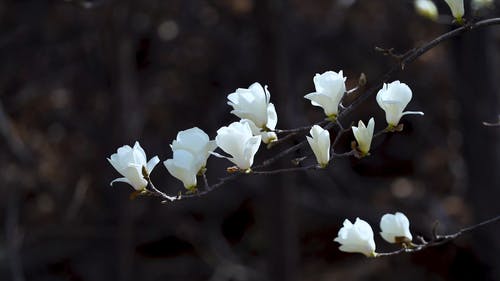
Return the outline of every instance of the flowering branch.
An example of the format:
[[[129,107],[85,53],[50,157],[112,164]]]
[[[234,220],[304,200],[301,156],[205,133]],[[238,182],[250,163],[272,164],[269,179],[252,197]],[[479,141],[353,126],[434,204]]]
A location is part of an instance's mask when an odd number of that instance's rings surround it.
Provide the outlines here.
[[[321,169],[334,158],[355,156],[359,158],[368,155],[368,151],[364,152],[358,151],[353,141],[353,150],[343,153],[336,153],[335,148],[344,134],[351,130],[351,125],[345,128],[341,122],[347,116],[366,99],[376,93],[382,84],[386,82],[396,73],[403,70],[409,64],[444,41],[477,28],[500,24],[500,18],[493,18],[464,25],[442,35],[417,48],[413,48],[401,55],[394,56],[394,49],[383,49],[376,47],[379,51],[397,58],[398,63],[383,75],[381,79],[370,88],[363,92],[346,107],[342,103],[343,98],[354,92],[358,92],[366,85],[366,78],[363,73],[360,77],[357,86],[350,90],[345,90],[338,101],[339,109],[334,115],[313,125],[283,130],[274,128],[275,124],[268,120],[252,121],[246,120],[253,132],[261,130],[255,123],[259,123],[267,132],[260,133],[259,140],[272,137],[272,134],[280,134],[280,139],[268,143],[268,149],[316,126],[323,126],[323,130],[327,131],[332,130],[337,131],[330,149],[330,155],[324,164],[287,168],[267,171],[263,170],[279,160],[305,147],[309,141],[304,140],[280,152],[252,168],[228,170],[231,174],[221,178],[214,184],[209,184],[205,171],[202,172],[204,190],[197,190],[195,186],[191,187],[186,186],[189,192],[175,196],[170,196],[159,190],[153,185],[148,175],[146,179],[148,183],[146,189],[148,193],[161,197],[166,202],[202,196],[214,190],[228,182],[244,175],[271,175],[283,173]],[[269,94],[267,87],[263,88],[257,83],[246,89],[239,89],[228,97],[230,100],[229,104],[235,108],[232,113],[243,117],[254,113],[244,113],[249,109],[241,107],[241,95],[251,92],[262,93],[264,99],[269,102]],[[377,96],[377,101],[385,109],[389,126],[371,136],[376,138],[385,133],[403,130],[402,124],[398,124],[399,120],[404,113],[391,113],[397,115],[390,117],[389,113],[384,107],[384,100],[379,101]],[[303,157],[296,158],[293,162],[297,165],[311,155],[309,154]],[[274,111],[274,105],[268,103],[267,109],[268,113]],[[398,82],[397,86],[406,91],[407,85]],[[306,98],[315,99],[312,95],[317,93],[306,95]],[[180,180],[185,174],[184,170],[178,177]],[[196,177],[197,169],[190,172]],[[339,72],[338,77],[342,78],[342,72]],[[227,130],[232,130],[231,126],[237,126],[232,124]],[[321,79],[326,73],[316,78]],[[396,121],[391,124],[392,118]],[[244,165],[251,166],[250,162]],[[391,90],[385,87],[385,91]],[[204,165],[199,165],[198,169]]]
[[[404,244],[403,248],[392,252],[381,253],[377,253],[375,257],[382,257],[391,256],[403,253],[412,253],[424,250],[424,249],[441,245],[449,242],[468,232],[469,232],[478,228],[495,222],[500,221],[500,215],[497,216],[474,225],[460,229],[460,230],[454,233],[445,235],[440,235],[436,234],[437,223],[434,227],[432,240],[426,241],[423,237],[419,236],[416,238],[421,242],[417,244],[412,243],[410,244]]]
[[[355,92],[361,92],[366,84],[366,76],[361,73],[357,86],[350,90],[346,90],[344,77],[342,71],[337,72],[329,71],[316,75],[313,80],[317,91],[304,96],[311,104],[322,108],[328,118],[313,125],[284,130],[276,129],[277,115],[267,87],[257,83],[252,84],[248,89],[240,88],[228,96],[228,103],[234,110],[230,112],[241,118],[241,122],[235,122],[218,130],[215,141],[210,141],[206,133],[195,127],[178,133],[177,138],[172,144],[173,158],[165,161],[164,165],[172,175],[183,182],[187,192],[176,196],[170,196],[156,188],[148,175],[160,160],[156,156],[146,163],[146,154],[137,141],[134,147],[124,146],[108,159],[115,169],[124,176],[111,182],[124,182],[130,184],[136,191],[135,195],[150,194],[160,197],[165,201],[174,201],[204,195],[230,181],[243,175],[269,175],[281,173],[325,168],[334,158],[354,156],[360,158],[368,156],[372,139],[384,133],[401,131],[403,127],[399,122],[402,116],[408,114],[424,114],[421,112],[403,111],[412,98],[411,90],[406,84],[396,81],[385,85],[389,78],[422,55],[446,40],[477,28],[500,24],[500,18],[493,18],[472,23],[468,23],[442,35],[423,45],[396,56],[393,49],[376,49],[397,58],[398,62],[376,83],[356,97],[347,107],[341,103],[346,96]],[[359,104],[377,92],[377,104],[385,111],[388,126],[374,135],[374,119],[370,119],[367,126],[360,120],[357,126],[344,127],[342,122]],[[267,171],[265,169],[279,160],[305,147],[309,143],[319,165],[296,167]],[[262,141],[271,147],[310,129],[311,136],[265,160],[260,165],[253,165],[253,159]],[[226,169],[231,174],[221,178],[214,184],[209,184],[206,174],[206,162],[210,155],[228,159],[237,166]],[[352,150],[344,153],[336,153],[335,149],[342,136],[352,130],[356,140],[352,145]],[[291,162],[297,165],[309,157],[310,153],[305,156],[296,158]],[[203,190],[197,190],[197,177],[203,176]],[[213,152],[217,147],[221,148],[228,156]],[[336,134],[331,145],[330,131]]]
[[[365,221],[357,217],[353,224],[347,218],[344,222],[343,225],[334,241],[340,244],[339,250],[351,253],[360,253],[370,258],[389,256],[396,255],[402,253],[411,253],[420,251],[430,247],[441,245],[455,239],[465,233],[495,222],[500,221],[500,215],[482,222],[475,225],[460,229],[458,232],[446,235],[437,235],[437,222],[434,226],[432,233],[433,236],[431,240],[427,241],[421,236],[416,237],[417,243],[413,243],[413,237],[410,231],[410,221],[401,211],[394,214],[387,214],[383,215],[380,221],[381,236],[386,242],[400,245],[401,249],[392,252],[380,253],[376,252],[373,228]]]

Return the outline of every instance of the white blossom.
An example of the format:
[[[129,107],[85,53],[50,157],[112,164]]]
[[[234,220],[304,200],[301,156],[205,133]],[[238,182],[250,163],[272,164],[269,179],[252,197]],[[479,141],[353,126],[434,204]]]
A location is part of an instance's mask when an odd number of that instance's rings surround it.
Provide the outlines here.
[[[314,125],[310,131],[310,136],[306,136],[308,142],[312,150],[316,157],[317,161],[321,167],[326,167],[330,159],[330,147],[331,143],[330,138],[329,131],[324,129],[317,125]]]
[[[311,93],[304,96],[304,98],[309,99],[312,105],[322,107],[326,116],[330,118],[334,117],[338,114],[338,110],[339,104],[343,96],[346,91],[345,81],[346,79],[343,75],[342,70],[337,73],[333,71],[327,71],[322,74],[316,74],[313,79],[314,84],[316,92]]]
[[[232,162],[238,167],[243,170],[248,170],[253,165],[254,157],[260,145],[261,139],[261,135],[253,136],[252,131],[248,123],[240,122],[232,122],[229,126],[220,128],[217,132],[216,141],[218,147],[231,156],[230,158],[216,153],[212,153],[216,156],[226,158]]]
[[[378,91],[376,98],[378,104],[385,112],[386,116],[386,120],[389,125],[394,127],[398,125],[400,120],[402,116],[409,114],[415,114],[424,115],[424,112],[415,112],[411,111],[403,112],[403,111],[412,98],[412,92],[410,88],[405,84],[399,81],[395,81],[388,84],[384,83],[383,87]]]
[[[383,239],[390,243],[411,242],[412,236],[409,227],[409,220],[403,213],[397,212],[394,214],[385,214],[381,219],[380,223],[380,227],[382,231],[380,233]]]
[[[277,123],[277,114],[274,105],[270,101],[270,94],[266,85],[264,88],[259,82],[255,82],[247,89],[243,88],[239,88],[234,92],[228,95],[228,104],[234,108],[231,113],[242,119],[246,119],[250,120],[259,128],[263,130],[274,130]]]
[[[110,184],[112,185],[116,182],[124,182],[129,184],[136,190],[141,190],[145,188],[148,183],[146,179],[144,179],[143,172],[143,167],[147,170],[148,175],[159,162],[159,158],[155,156],[147,162],[146,154],[138,142],[135,143],[133,148],[128,145],[118,148],[117,152],[113,154],[107,159],[109,162],[123,177],[113,180]]]
[[[459,23],[462,22],[462,18],[464,14],[464,1],[462,0],[444,0],[448,5],[451,11],[453,16]]]
[[[174,152],[177,150],[185,150],[191,152],[194,157],[193,161],[195,162],[198,167],[198,170],[205,167],[208,158],[211,152],[216,149],[217,146],[215,141],[210,141],[208,135],[202,130],[196,127],[186,130],[178,132],[176,139],[172,142],[171,147]]]
[[[358,123],[358,127],[352,126],[352,130],[355,138],[358,144],[358,148],[364,155],[368,154],[368,153],[370,149],[373,136],[375,123],[373,118],[370,118],[367,128],[365,125],[361,120]]]
[[[438,10],[435,4],[432,0],[415,0],[414,3],[415,9],[417,13],[424,17],[428,18],[435,21],[438,19],[439,13],[438,15]]]
[[[376,246],[374,241],[374,237],[372,228],[366,221],[356,218],[354,225],[347,219],[344,221],[343,226],[339,231],[337,236],[334,240],[342,245],[338,248],[342,251],[352,253],[361,253],[368,257],[372,257],[376,256],[375,250]]]
[[[182,149],[174,149],[173,152],[173,158],[167,160],[163,162],[165,166],[171,175],[183,182],[185,188],[189,190],[194,189],[197,185],[197,174],[200,168],[199,159],[190,151]]]

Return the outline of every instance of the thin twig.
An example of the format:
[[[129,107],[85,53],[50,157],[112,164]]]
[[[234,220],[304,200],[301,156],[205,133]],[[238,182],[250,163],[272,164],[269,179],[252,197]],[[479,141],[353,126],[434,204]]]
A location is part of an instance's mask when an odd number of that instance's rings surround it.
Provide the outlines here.
[[[267,146],[268,149],[275,147],[275,146],[285,142],[293,137],[299,133],[297,132],[292,132],[286,135],[287,136],[282,137],[275,141],[269,143]]]
[[[332,148],[332,152],[338,143],[341,137],[346,133],[351,130],[351,126],[349,126],[346,128],[343,127],[343,126],[338,119],[337,119],[336,123],[340,130],[337,134],[334,140],[334,141],[331,146]]]
[[[163,198],[164,199],[171,201],[179,200],[180,198],[180,196],[170,196],[163,192],[157,189],[153,183],[152,182],[146,167],[143,166],[142,169],[142,173],[144,178],[148,183],[146,190],[154,194]]]
[[[277,133],[278,134],[283,134],[294,133],[298,133],[309,130],[315,125],[317,125],[322,126],[330,121],[326,120],[323,120],[321,121],[316,123],[312,125],[309,125],[296,128],[292,129],[277,129],[273,131]]]
[[[384,130],[381,130],[375,133],[372,138],[373,139],[377,138],[384,134],[388,132],[386,129],[382,129]]]
[[[485,126],[495,127],[496,126],[500,126],[500,114],[498,117],[498,121],[494,122],[496,123],[490,122],[488,122],[484,121],[483,124]]]
[[[206,174],[207,173],[203,173],[202,175],[204,183],[205,189],[206,190],[210,189],[210,184],[209,186],[208,180]]]
[[[356,151],[354,150],[349,151],[344,153],[336,153],[332,152],[332,158],[340,158],[354,156],[356,155]]]
[[[289,172],[305,171],[310,170],[317,170],[322,169],[316,164],[313,165],[301,167],[285,168],[275,170],[267,171],[254,171],[248,174],[249,175],[272,175]]]

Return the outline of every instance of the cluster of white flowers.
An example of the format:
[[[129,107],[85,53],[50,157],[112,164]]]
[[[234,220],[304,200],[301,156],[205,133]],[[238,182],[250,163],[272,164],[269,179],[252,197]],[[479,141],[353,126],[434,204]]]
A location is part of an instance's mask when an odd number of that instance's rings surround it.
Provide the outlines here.
[[[218,130],[215,140],[210,140],[208,135],[202,130],[196,127],[179,132],[176,139],[170,145],[174,156],[163,163],[171,175],[183,182],[185,188],[192,191],[197,187],[197,176],[204,173],[207,160],[211,154],[228,159],[243,171],[247,171],[251,168],[255,155],[259,148],[261,140],[266,143],[278,140],[274,131],[277,123],[277,114],[274,106],[270,101],[270,94],[267,88],[258,83],[254,83],[247,89],[239,89],[228,95],[229,105],[233,107],[231,113],[241,118],[240,122],[235,122]],[[133,149],[129,146],[123,146],[108,159],[115,169],[125,177],[110,182],[126,182],[138,190],[143,190],[148,184],[147,177],[159,160],[156,156],[147,163],[145,153],[137,141]],[[230,156],[223,155],[213,152],[218,147]]]
[[[343,76],[343,72],[328,71],[322,74],[316,74],[313,80],[315,85],[316,91],[305,96],[305,98],[311,100],[311,105],[322,107],[328,120],[334,120],[337,116],[340,103],[346,91],[345,82],[347,78]],[[414,114],[423,115],[423,112],[403,111],[410,101],[412,97],[412,92],[408,85],[397,81],[384,85],[378,92],[376,98],[378,105],[384,110],[389,130],[397,127],[403,115]],[[318,164],[322,167],[326,167],[330,159],[330,141],[329,132],[316,125],[311,128],[310,133],[311,137],[307,136],[307,139],[316,157]],[[365,156],[369,154],[375,126],[375,121],[371,117],[367,126],[361,121],[358,122],[358,127],[353,126],[352,129],[354,136],[358,144],[358,150],[361,156]]]
[[[234,109],[230,112],[240,118],[239,122],[234,122],[219,129],[214,140],[210,140],[209,136],[202,130],[196,127],[179,132],[170,145],[174,156],[163,163],[171,175],[183,182],[185,188],[191,191],[195,191],[197,184],[197,177],[205,172],[208,157],[212,155],[227,159],[236,165],[237,169],[244,172],[250,172],[254,161],[254,157],[260,146],[261,142],[266,143],[277,141],[278,137],[275,131],[278,119],[274,105],[270,101],[270,94],[267,88],[256,82],[248,88],[240,88],[227,96],[229,105]],[[137,141],[134,148],[127,146],[121,147],[108,161],[125,177],[114,180],[111,184],[118,181],[129,183],[137,190],[141,190],[147,187],[150,173],[159,160],[156,156],[147,163],[144,151]],[[322,108],[328,120],[335,121],[339,112],[339,106],[346,92],[345,78],[342,72],[328,71],[322,74],[316,74],[313,79],[316,92],[303,96],[314,105]],[[406,84],[395,81],[389,84],[384,84],[378,93],[376,98],[379,105],[385,112],[389,129],[398,126],[401,116],[408,114],[424,114],[420,112],[402,112],[412,98],[412,92]],[[330,161],[331,143],[329,131],[315,124],[306,138],[315,156],[320,167],[325,168]],[[359,155],[368,156],[374,132],[375,122],[372,117],[366,126],[362,121],[358,121],[358,127],[352,127],[353,134],[357,142]],[[226,154],[224,155],[214,152],[218,147]]]
[[[356,218],[354,225],[347,219],[344,221],[343,226],[339,231],[337,236],[334,240],[342,245],[338,248],[342,251],[352,253],[361,253],[368,257],[376,257],[377,253],[375,252],[376,248],[373,231],[370,225],[362,219]],[[411,246],[412,236],[409,227],[409,219],[402,213],[398,212],[394,214],[385,214],[380,221],[381,236],[386,242],[393,243],[404,244],[404,247]]]

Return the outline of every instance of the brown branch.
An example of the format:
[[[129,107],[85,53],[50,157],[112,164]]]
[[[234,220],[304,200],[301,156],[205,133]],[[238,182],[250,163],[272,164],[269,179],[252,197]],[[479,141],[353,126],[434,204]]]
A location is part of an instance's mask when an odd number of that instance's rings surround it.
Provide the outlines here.
[[[249,175],[272,175],[289,172],[305,171],[310,170],[318,170],[323,169],[316,164],[312,165],[302,167],[284,168],[275,170],[267,171],[254,171],[248,174]]]
[[[312,125],[309,125],[292,129],[277,129],[273,131],[277,133],[277,134],[281,134],[298,133],[309,130],[315,125],[317,125],[322,126],[328,123],[330,121],[326,120],[322,120],[322,121],[316,123]]]
[[[270,149],[280,144],[285,142],[293,137],[299,133],[297,132],[292,132],[286,135],[287,136],[282,137],[275,141],[271,142],[267,145],[267,148]]]

